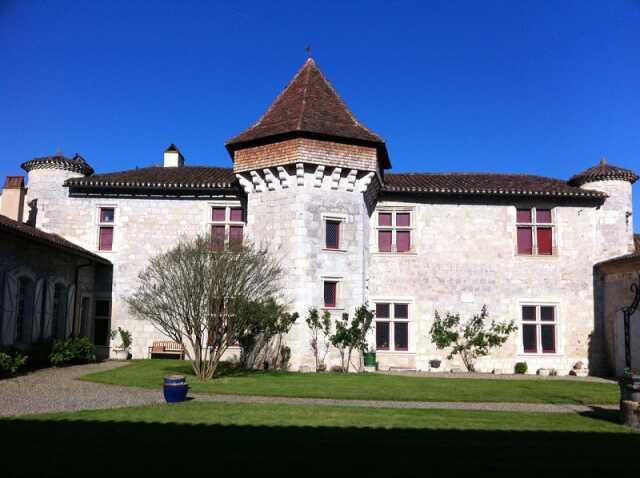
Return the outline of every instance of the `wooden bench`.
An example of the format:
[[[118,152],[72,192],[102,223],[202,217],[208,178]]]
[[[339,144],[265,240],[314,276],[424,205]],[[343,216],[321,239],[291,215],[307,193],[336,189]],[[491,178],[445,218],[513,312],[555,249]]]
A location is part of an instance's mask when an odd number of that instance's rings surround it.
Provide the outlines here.
[[[149,348],[149,358],[151,358],[155,355],[165,355],[176,356],[181,359],[185,358],[184,357],[184,348],[180,344],[170,341],[154,341]]]

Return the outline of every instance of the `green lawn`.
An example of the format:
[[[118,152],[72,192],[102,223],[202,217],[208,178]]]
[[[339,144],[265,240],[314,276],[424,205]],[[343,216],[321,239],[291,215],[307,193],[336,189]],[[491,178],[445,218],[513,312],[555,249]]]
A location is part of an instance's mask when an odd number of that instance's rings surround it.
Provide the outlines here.
[[[139,360],[125,367],[89,375],[84,379],[97,382],[140,387],[157,388],[161,386],[164,375],[175,373],[187,375],[193,392],[225,394],[349,399],[393,400],[404,401],[517,402],[563,404],[615,404],[619,401],[618,386],[611,384],[566,380],[498,380],[427,378],[396,376],[377,374],[356,374],[276,372],[268,372],[227,369],[222,372],[220,377],[209,381],[199,381],[193,376],[189,362],[169,360]]]
[[[0,420],[0,436],[4,437],[3,456],[12,458],[3,461],[3,476],[12,476],[17,473],[58,474],[85,472],[91,474],[143,473],[149,476],[170,472],[186,476],[198,472],[207,472],[207,476],[226,471],[242,476],[247,473],[277,473],[284,475],[356,473],[360,476],[404,475],[423,476],[444,470],[453,475],[486,469],[501,473],[561,473],[567,476],[597,473],[605,477],[637,471],[640,462],[634,458],[640,445],[640,435],[605,419],[568,413],[559,414],[387,409],[369,409],[353,407],[301,406],[213,403],[193,401],[176,405],[161,405],[115,410],[52,414]]]

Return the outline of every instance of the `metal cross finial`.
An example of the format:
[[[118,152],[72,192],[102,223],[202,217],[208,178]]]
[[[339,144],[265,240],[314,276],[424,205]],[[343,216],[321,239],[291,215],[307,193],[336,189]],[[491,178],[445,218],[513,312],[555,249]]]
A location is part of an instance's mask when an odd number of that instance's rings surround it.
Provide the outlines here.
[[[311,58],[311,45],[309,44],[307,44],[304,49],[307,54],[308,57]]]

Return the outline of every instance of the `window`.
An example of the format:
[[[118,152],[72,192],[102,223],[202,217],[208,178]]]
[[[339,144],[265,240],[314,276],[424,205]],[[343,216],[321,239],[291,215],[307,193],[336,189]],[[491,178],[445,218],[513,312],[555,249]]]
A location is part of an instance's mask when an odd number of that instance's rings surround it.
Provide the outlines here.
[[[222,206],[212,206],[211,223],[211,230],[212,248],[216,251],[223,251],[226,247],[230,250],[238,250],[242,247],[244,226],[244,211],[242,207]]]
[[[334,219],[325,219],[325,248],[328,249],[336,250],[340,249],[340,239],[341,221]]]
[[[377,224],[378,252],[395,252],[399,253],[410,252],[412,247],[411,234],[412,236],[412,213],[409,211],[388,211],[384,210],[378,212]]]
[[[376,350],[381,351],[409,351],[409,304],[405,303],[385,303],[376,303],[375,327],[376,337]]]
[[[335,308],[337,305],[337,281],[324,281],[324,308]]]
[[[517,208],[517,253],[521,255],[552,255],[554,251],[554,227],[552,210],[548,208]]]
[[[115,208],[100,208],[99,211],[98,240],[98,250],[103,251],[112,251],[113,248],[115,217]]]
[[[557,326],[556,307],[551,305],[523,305],[521,313],[522,315],[522,332],[523,352],[537,354],[537,353],[548,354],[553,354],[557,352],[556,336]]]
[[[66,287],[61,284],[56,284],[54,288],[52,320],[52,334],[55,339],[64,339],[66,334],[65,330],[66,318]]]
[[[94,318],[95,322],[94,335],[94,342],[96,345],[105,346],[109,345],[110,335],[110,314],[111,302],[108,300],[101,300],[99,299],[95,301],[95,311]]]
[[[32,343],[29,339],[30,333],[30,323],[32,308],[31,302],[33,297],[33,283],[29,278],[21,277],[18,281],[18,285],[16,307],[16,341],[20,343]]]

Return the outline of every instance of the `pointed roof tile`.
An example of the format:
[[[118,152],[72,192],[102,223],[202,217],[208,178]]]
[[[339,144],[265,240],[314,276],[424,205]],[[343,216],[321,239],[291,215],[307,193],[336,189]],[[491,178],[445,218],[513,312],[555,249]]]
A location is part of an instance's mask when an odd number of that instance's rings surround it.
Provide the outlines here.
[[[390,167],[385,144],[383,139],[360,122],[355,117],[311,57],[306,62],[258,121],[246,130],[226,142],[227,149],[231,152],[248,143],[261,142],[271,138],[308,135],[312,136],[354,141],[358,143],[375,145],[381,153],[381,158],[385,167]]]

